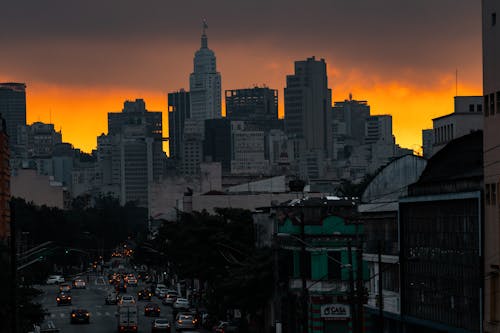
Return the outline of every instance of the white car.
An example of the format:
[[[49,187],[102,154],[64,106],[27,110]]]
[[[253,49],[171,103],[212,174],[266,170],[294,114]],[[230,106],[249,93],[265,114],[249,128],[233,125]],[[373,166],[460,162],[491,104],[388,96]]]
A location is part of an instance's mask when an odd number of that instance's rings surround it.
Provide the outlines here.
[[[119,304],[135,304],[136,302],[134,297],[129,295],[122,295],[120,299]]]
[[[57,284],[65,282],[65,280],[63,276],[61,275],[52,275],[48,277],[46,281],[46,284]]]
[[[177,298],[175,302],[173,304],[173,308],[176,309],[189,309],[190,306],[189,303],[188,299],[184,298]]]
[[[162,289],[166,290],[167,289],[166,285],[162,284],[157,284],[155,290],[155,295],[158,295]]]

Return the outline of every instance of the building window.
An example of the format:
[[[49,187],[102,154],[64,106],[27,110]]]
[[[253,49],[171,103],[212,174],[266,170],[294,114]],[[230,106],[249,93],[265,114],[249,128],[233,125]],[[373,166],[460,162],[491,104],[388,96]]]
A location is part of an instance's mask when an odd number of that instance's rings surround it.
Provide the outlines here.
[[[496,112],[499,113],[500,113],[500,91],[497,91],[496,94]]]
[[[475,110],[474,104],[469,104],[469,112],[474,112]]]
[[[491,93],[489,97],[490,107],[489,106],[490,111],[490,115],[494,115],[495,113],[495,94],[493,93]]]
[[[484,95],[484,103],[483,103],[485,108],[484,113],[485,117],[488,117],[489,115],[489,95]]]
[[[477,112],[482,112],[482,104],[477,104]]]
[[[491,25],[494,26],[496,25],[496,13],[492,13],[491,18]]]
[[[490,184],[486,184],[485,187],[485,198],[484,202],[485,201],[487,205],[490,205],[491,204],[490,193],[490,188],[491,188]]]
[[[497,184],[490,184],[491,186],[490,194],[491,196],[491,200],[490,204],[492,205],[496,205],[497,201]]]

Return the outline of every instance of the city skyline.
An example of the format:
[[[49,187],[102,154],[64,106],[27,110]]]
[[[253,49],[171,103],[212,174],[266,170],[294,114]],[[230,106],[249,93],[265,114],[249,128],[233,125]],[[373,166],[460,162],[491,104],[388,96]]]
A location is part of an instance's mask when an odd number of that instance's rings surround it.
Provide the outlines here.
[[[0,75],[1,80],[27,83],[27,123],[38,121],[55,123],[57,129],[62,127],[64,139],[87,152],[96,147],[96,136],[106,132],[106,113],[119,111],[124,100],[144,99],[148,109],[163,111],[166,123],[167,93],[188,87],[194,52],[198,49],[203,17],[208,19],[210,46],[217,55],[218,68],[222,76],[222,91],[264,85],[279,91],[279,115],[283,116],[283,91],[287,74],[292,73],[295,61],[314,56],[327,61],[329,86],[332,90],[332,102],[346,100],[351,92],[354,99],[367,100],[374,114],[392,114],[397,144],[416,150],[421,144],[421,129],[431,127],[431,119],[451,112],[456,89],[455,74],[458,69],[458,95],[481,95],[480,4],[467,1],[441,1],[437,4],[430,1],[408,4],[385,0],[377,5],[314,1],[305,13],[298,2],[259,2],[230,5],[228,1],[193,6],[194,2],[173,6],[154,0],[140,7],[126,1],[108,3],[98,11],[93,10],[93,1],[69,6],[61,1],[48,8],[39,8],[40,4],[6,4],[6,19],[1,22],[0,40],[12,46],[0,53],[0,60],[9,64]],[[175,10],[176,15],[165,15],[169,10]]]

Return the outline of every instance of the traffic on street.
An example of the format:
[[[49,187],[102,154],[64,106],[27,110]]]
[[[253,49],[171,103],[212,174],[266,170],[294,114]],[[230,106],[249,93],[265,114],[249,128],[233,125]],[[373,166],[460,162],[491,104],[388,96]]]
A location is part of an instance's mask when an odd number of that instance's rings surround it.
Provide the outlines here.
[[[46,284],[34,286],[43,292],[35,301],[41,304],[46,311],[45,322],[34,328],[33,333],[72,332],[86,333],[135,332],[141,333],[148,332],[209,332],[202,325],[203,316],[190,306],[188,299],[180,297],[177,290],[168,289],[164,284],[155,283],[145,276],[135,270],[124,258],[112,258],[110,267],[99,272],[95,270],[81,273],[70,281],[57,275],[49,276]]]

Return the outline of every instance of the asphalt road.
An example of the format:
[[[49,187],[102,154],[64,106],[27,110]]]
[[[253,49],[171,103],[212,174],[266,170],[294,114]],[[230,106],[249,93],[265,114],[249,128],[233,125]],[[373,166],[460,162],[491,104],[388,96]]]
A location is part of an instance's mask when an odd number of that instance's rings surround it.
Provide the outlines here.
[[[86,289],[72,289],[72,305],[65,305],[57,306],[56,297],[59,289],[57,285],[34,286],[45,292],[34,301],[41,304],[49,313],[46,317],[45,325],[51,322],[59,329],[61,333],[70,333],[74,332],[83,333],[108,333],[117,332],[117,321],[116,314],[117,306],[113,305],[105,305],[104,299],[110,286],[103,276],[95,278],[92,278],[88,284]],[[144,307],[148,301],[137,301],[138,309],[139,333],[151,332],[152,321],[156,317],[148,317],[144,316]],[[77,308],[84,308],[90,312],[90,324],[70,324],[70,311]],[[151,301],[161,306],[160,318],[166,318],[173,324],[172,309],[170,306],[163,305],[159,299],[154,296]],[[142,282],[136,287],[129,287],[127,291],[127,295],[133,295],[137,300],[137,291],[146,287]],[[173,325],[172,326],[172,332],[175,332]]]

